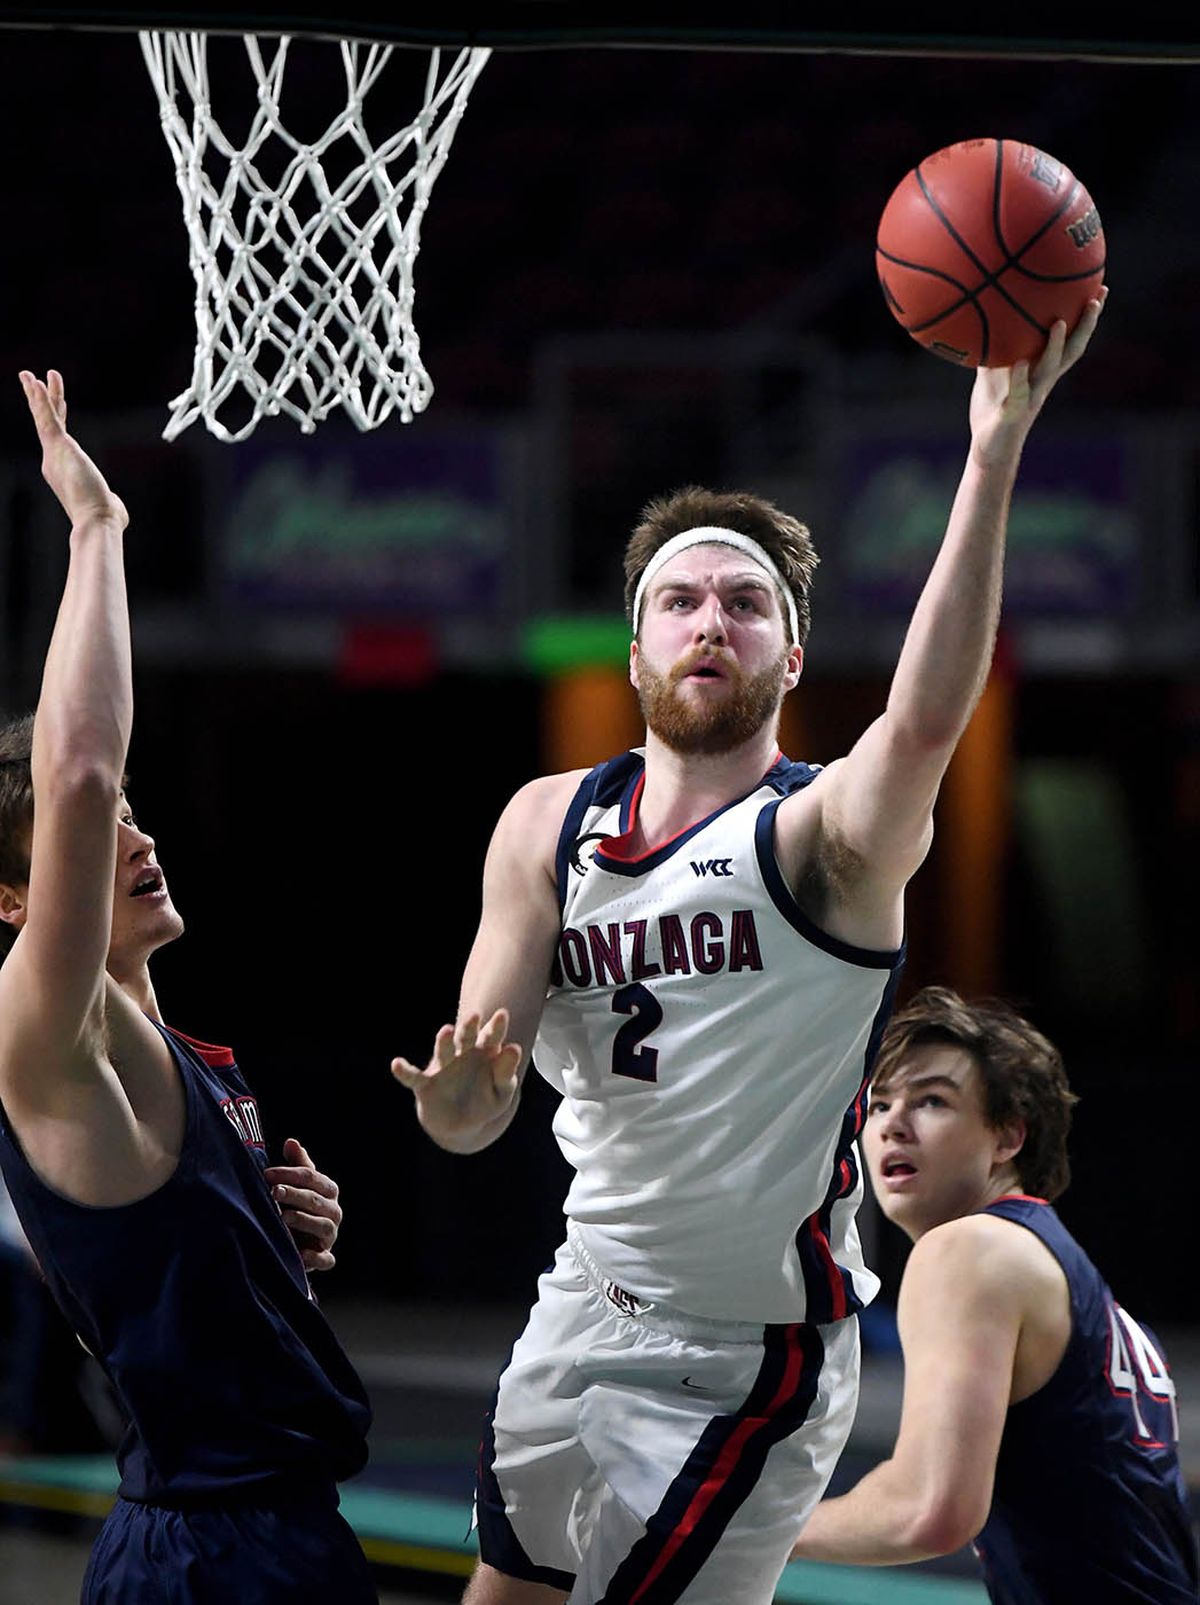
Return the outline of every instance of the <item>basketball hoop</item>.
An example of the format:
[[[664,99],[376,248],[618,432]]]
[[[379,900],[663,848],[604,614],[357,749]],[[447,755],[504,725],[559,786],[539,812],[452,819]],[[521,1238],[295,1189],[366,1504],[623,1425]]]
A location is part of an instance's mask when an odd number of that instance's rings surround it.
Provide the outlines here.
[[[155,88],[184,206],[195,287],[196,345],[191,386],[173,401],[164,437],[172,440],[199,418],[222,441],[244,440],[263,416],[289,415],[306,434],[341,405],[361,431],[375,428],[396,409],[404,423],[426,407],[432,393],[413,320],[414,272],[422,217],[473,87],[491,51],[463,48],[443,73],[441,51],[433,48],[425,80],[425,101],[415,119],[375,148],[363,124],[364,101],[391,57],[393,46],[340,41],[347,103],[315,140],[300,140],[284,126],[280,104],[290,39],[243,39],[258,96],[246,139],[234,143],[216,122],[210,97],[207,37],[199,33],[142,32],[139,40]],[[251,415],[231,428],[219,415],[247,406]]]

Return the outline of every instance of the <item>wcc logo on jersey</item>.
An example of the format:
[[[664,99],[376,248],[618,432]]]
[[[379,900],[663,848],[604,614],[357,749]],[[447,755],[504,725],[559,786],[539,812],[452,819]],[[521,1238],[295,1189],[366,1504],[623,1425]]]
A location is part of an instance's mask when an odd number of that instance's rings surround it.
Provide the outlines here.
[[[731,866],[733,862],[732,857],[722,859],[710,859],[702,861],[690,861],[693,872],[698,878],[732,876],[734,872]]]

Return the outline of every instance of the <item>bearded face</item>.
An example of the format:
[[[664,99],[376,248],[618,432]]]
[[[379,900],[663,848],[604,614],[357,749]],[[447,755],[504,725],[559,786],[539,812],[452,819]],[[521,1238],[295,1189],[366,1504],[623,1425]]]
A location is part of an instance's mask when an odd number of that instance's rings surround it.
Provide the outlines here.
[[[683,755],[719,755],[733,750],[757,735],[781,705],[788,654],[783,652],[765,668],[747,677],[731,655],[719,649],[699,647],[690,650],[664,674],[653,668],[643,655],[638,662],[638,691],[642,712],[648,728],[671,749]],[[701,662],[718,666],[713,678],[723,689],[710,696],[690,691],[684,683]]]

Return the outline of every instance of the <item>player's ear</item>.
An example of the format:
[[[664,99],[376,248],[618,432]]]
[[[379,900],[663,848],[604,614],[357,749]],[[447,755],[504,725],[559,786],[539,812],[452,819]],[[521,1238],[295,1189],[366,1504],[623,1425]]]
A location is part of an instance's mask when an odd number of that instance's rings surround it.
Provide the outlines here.
[[[794,643],[789,650],[785,678],[785,692],[791,690],[798,682],[803,670],[804,658],[803,648]]]
[[[997,1130],[995,1159],[998,1164],[1009,1163],[1023,1149],[1027,1133],[1025,1122],[1018,1120],[1014,1121]]]
[[[24,886],[13,886],[6,884],[0,884],[0,921],[9,925],[15,929],[19,929],[24,925],[27,914],[28,888]]]
[[[635,637],[631,642],[629,660],[629,679],[635,689],[639,689],[638,672],[638,643]]]

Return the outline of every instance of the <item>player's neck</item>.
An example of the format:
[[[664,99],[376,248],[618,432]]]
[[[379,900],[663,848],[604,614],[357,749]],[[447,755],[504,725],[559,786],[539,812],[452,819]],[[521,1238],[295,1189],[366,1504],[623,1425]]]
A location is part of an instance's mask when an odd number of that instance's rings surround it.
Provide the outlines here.
[[[990,1178],[982,1201],[978,1207],[981,1211],[1004,1197],[1025,1196],[1025,1190],[1016,1171],[1006,1166]]]
[[[754,789],[778,755],[777,731],[769,724],[749,741],[724,754],[680,754],[648,730],[645,747],[645,781],[638,812],[638,829],[647,846],[665,840]]]
[[[110,963],[109,972],[125,994],[131,999],[143,1014],[160,1023],[162,1019],[146,961],[123,970],[116,968]]]

